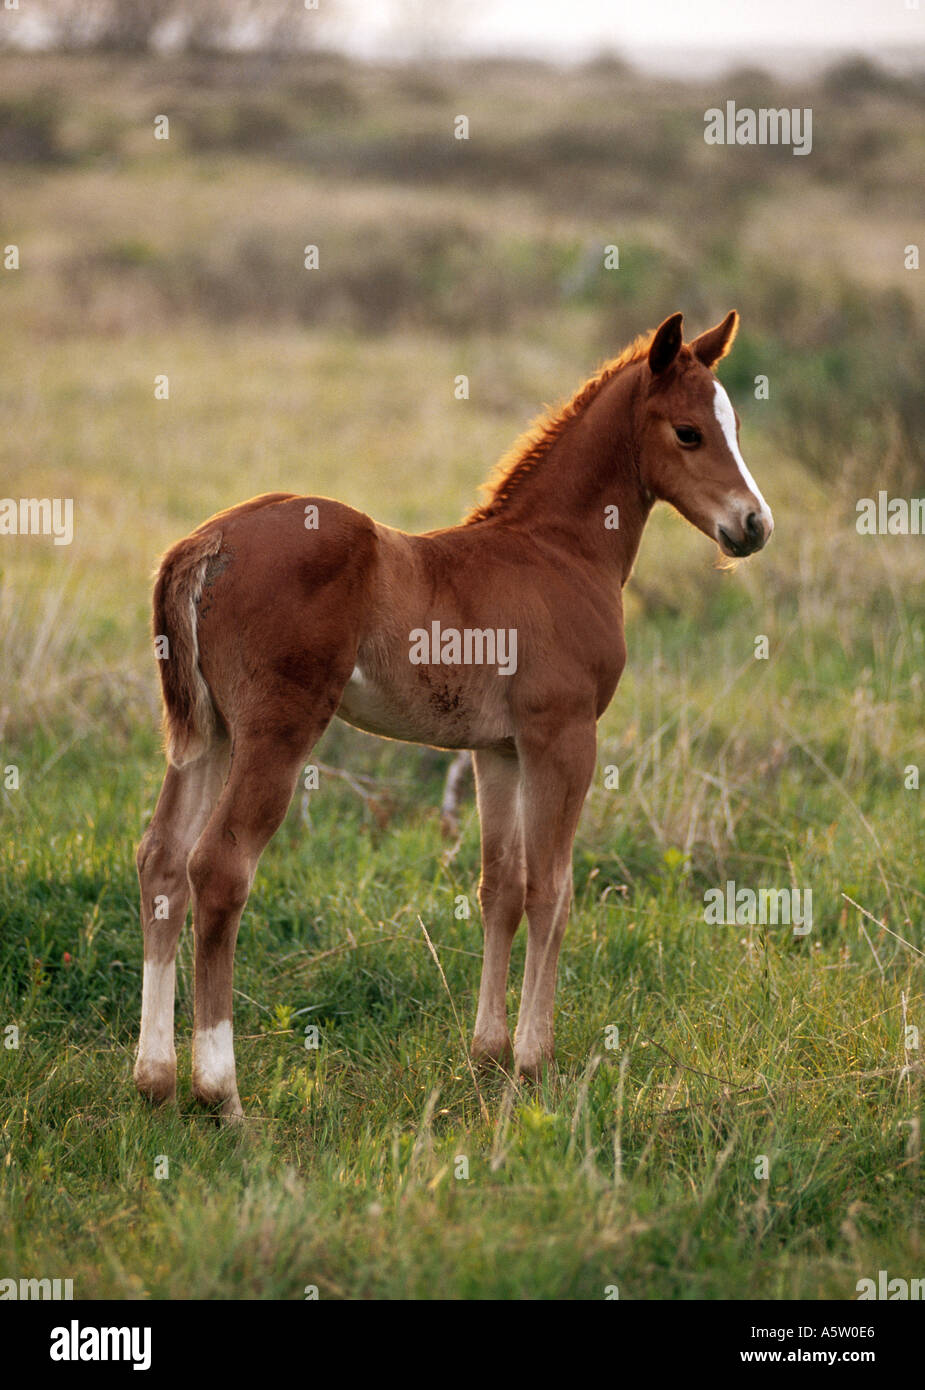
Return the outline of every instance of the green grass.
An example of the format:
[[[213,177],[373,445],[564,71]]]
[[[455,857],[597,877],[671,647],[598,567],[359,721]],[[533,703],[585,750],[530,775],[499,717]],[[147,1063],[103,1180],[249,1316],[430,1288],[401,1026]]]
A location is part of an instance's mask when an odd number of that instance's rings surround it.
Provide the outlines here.
[[[827,762],[819,766],[792,737],[777,766],[746,777],[743,769],[773,746],[774,669],[724,670],[711,653],[717,631],[695,652],[671,619],[639,633],[637,663],[603,728],[602,765],[613,759],[628,709],[650,720],[654,670],[666,705],[683,659],[689,691],[713,688],[713,701],[690,695],[666,722],[659,765],[638,772],[637,794],[592,789],[576,848],[576,905],[562,957],[557,1026],[560,1073],[536,1089],[482,1079],[483,1116],[454,1014],[471,1030],[478,975],[477,826],[470,806],[459,853],[447,858],[437,822],[441,767],[424,753],[332,730],[318,757],[378,776],[393,812],[382,826],[344,783],[325,777],[304,821],[299,799],[265,856],[241,929],[235,982],[239,1077],[249,1122],[243,1135],[220,1128],[189,1100],[190,934],[183,935],[178,1007],[181,1066],[179,1108],[152,1113],[133,1095],[130,1073],[139,1006],[141,951],[132,851],[155,797],[161,762],[150,730],[120,738],[99,733],[60,755],[54,735],[36,736],[22,747],[23,787],[6,795],[0,1019],[19,1027],[19,1050],[2,1049],[3,1135],[0,1268],[73,1277],[78,1297],[301,1297],[309,1284],[328,1297],[600,1298],[611,1283],[627,1298],[850,1298],[857,1280],[880,1268],[913,1272],[921,1263],[922,1170],[913,1122],[922,1120],[921,1066],[902,1029],[922,1016],[920,815],[894,771],[867,778],[862,748],[844,777],[851,738],[830,708]],[[812,887],[814,931],[800,940],[784,928],[706,927],[702,892],[730,875],[741,884]],[[696,814],[686,787],[716,773],[688,851],[672,836]],[[814,688],[789,696],[788,728],[819,720]],[[709,846],[722,800],[735,828],[716,854]],[[748,602],[724,631],[745,641],[755,621]],[[912,944],[907,947],[845,903],[845,892]],[[715,695],[734,678],[747,720]],[[419,915],[437,946],[452,1002],[424,942]],[[510,999],[513,1014],[524,942],[518,938]],[[319,1050],[305,1049],[305,1023],[319,1027]],[[826,655],[845,681],[844,658],[834,643]],[[469,920],[454,915],[458,894],[472,905]],[[760,1154],[770,1161],[769,1179],[754,1177]]]
[[[75,498],[75,544],[4,537],[0,561],[0,1018],[0,1056],[0,1274],[73,1278],[76,1297],[301,1298],[310,1284],[324,1297],[600,1298],[614,1284],[623,1298],[850,1298],[861,1276],[922,1274],[922,1089],[923,949],[922,795],[904,784],[910,764],[925,778],[923,538],[858,536],[856,497],[920,491],[922,309],[897,249],[913,238],[921,84],[845,68],[814,94],[818,148],[804,161],[761,150],[711,161],[701,135],[707,93],[600,67],[563,78],[550,105],[548,76],[525,65],[398,74],[321,60],[279,69],[272,91],[253,87],[243,64],[6,57],[1,158],[14,166],[1,239],[22,245],[22,271],[2,275],[0,492]],[[544,401],[563,397],[631,336],[680,306],[697,332],[737,303],[744,329],[722,373],[741,415],[744,453],[777,518],[768,551],[730,572],[717,569],[709,542],[659,508],[627,591],[629,667],[600,729],[599,767],[575,843],[575,907],[562,955],[557,1015],[559,1072],[535,1088],[470,1075],[466,1056],[479,974],[478,833],[471,801],[455,853],[439,837],[443,756],[331,728],[316,758],[370,778],[374,804],[327,775],[304,816],[299,798],[264,856],[241,929],[235,981],[238,1073],[248,1124],[226,1130],[190,1102],[191,933],[182,935],[178,993],[179,1107],[149,1111],[130,1084],[142,979],[133,853],[160,786],[155,673],[148,648],[150,575],[159,551],[217,508],[277,488],[334,494],[391,524],[425,530],[461,517],[493,463]],[[813,891],[813,932],[704,924],[704,891],[726,883]],[[784,102],[765,77],[740,74],[723,93],[749,105]],[[477,139],[446,169],[448,115],[471,109]],[[289,256],[311,239],[325,246],[317,294]],[[151,114],[173,111],[170,148],[153,149]],[[597,251],[620,243],[622,269],[607,279]],[[508,998],[513,1021],[524,954],[519,935]],[[470,400],[452,398],[457,373],[470,375]],[[153,400],[159,372],[170,375],[170,401]],[[753,399],[756,374],[770,376],[770,400]],[[449,992],[427,947],[420,921],[434,940]]]

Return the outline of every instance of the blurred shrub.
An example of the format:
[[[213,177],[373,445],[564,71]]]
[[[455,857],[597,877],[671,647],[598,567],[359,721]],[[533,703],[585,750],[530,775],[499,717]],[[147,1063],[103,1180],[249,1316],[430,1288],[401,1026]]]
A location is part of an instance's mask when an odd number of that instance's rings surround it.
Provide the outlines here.
[[[211,106],[183,111],[182,107],[177,113],[189,148],[194,151],[232,150],[244,153],[259,150],[270,154],[293,135],[294,125],[290,115],[286,111],[268,103],[243,99],[229,107]]]
[[[56,163],[65,157],[60,141],[61,107],[56,94],[50,91],[39,90],[23,96],[0,100],[0,161],[9,162]]]
[[[197,0],[30,0],[30,7],[50,39],[51,46],[64,52],[82,49],[133,54],[146,53],[165,34],[169,34],[173,46],[195,54],[226,51],[237,44],[242,29],[258,27],[262,52],[283,52],[309,44],[319,25],[315,16],[309,15],[302,4],[287,0]]]
[[[845,100],[869,93],[892,93],[904,90],[906,83],[904,79],[888,72],[862,55],[857,55],[835,63],[827,71],[824,78],[824,90],[829,95]]]

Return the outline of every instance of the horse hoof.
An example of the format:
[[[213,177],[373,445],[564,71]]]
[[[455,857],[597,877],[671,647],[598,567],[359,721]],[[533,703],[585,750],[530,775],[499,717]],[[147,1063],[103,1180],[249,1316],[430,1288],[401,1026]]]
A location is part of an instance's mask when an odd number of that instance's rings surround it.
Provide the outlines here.
[[[151,1104],[158,1105],[174,1101],[176,1097],[176,1068],[167,1063],[136,1063],[133,1074],[134,1083],[140,1095]]]
[[[513,1048],[509,1035],[494,1039],[474,1038],[471,1047],[470,1052],[473,1063],[480,1068],[489,1068],[495,1066],[508,1070],[513,1059]]]
[[[245,1119],[244,1111],[239,1098],[237,1094],[225,1100],[222,1104],[219,1111],[221,1119],[224,1124],[238,1125],[243,1123]]]
[[[525,1054],[518,1057],[515,1055],[514,1074],[516,1078],[532,1083],[538,1083],[546,1077],[553,1077],[556,1073],[555,1057],[539,1054]]]

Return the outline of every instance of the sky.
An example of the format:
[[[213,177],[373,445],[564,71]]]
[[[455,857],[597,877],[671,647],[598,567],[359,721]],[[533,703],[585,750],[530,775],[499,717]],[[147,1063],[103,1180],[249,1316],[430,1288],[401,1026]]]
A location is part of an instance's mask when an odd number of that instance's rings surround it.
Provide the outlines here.
[[[921,51],[925,41],[925,0],[587,0],[363,0],[355,21],[350,23],[350,0],[343,9],[346,47],[375,56],[428,42],[438,50],[519,53],[576,60],[606,49],[637,57],[659,49],[694,52],[701,63],[713,67],[720,53],[749,53],[757,63],[769,49],[806,48],[879,52],[884,49]]]
[[[305,2],[319,42],[370,59],[476,54],[521,55],[570,62],[612,51],[643,67],[697,77],[714,74],[733,63],[782,69],[813,65],[805,55],[816,54],[820,63],[841,52],[864,52],[902,68],[925,68],[925,0],[317,0],[314,5]],[[16,26],[25,46],[41,46],[47,35],[28,0],[20,0],[16,13],[7,10],[3,17]],[[244,23],[237,39],[242,48],[253,43],[258,23]]]

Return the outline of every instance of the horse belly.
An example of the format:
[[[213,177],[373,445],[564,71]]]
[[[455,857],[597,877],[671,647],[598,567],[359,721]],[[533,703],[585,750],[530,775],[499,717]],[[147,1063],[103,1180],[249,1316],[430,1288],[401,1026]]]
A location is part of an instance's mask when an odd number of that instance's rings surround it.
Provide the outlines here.
[[[342,694],[337,716],[346,722],[365,731],[379,736],[452,749],[474,748],[492,745],[506,738],[508,734],[500,707],[494,709],[495,701],[468,701],[460,691],[425,686],[403,689],[377,679],[357,666]]]

